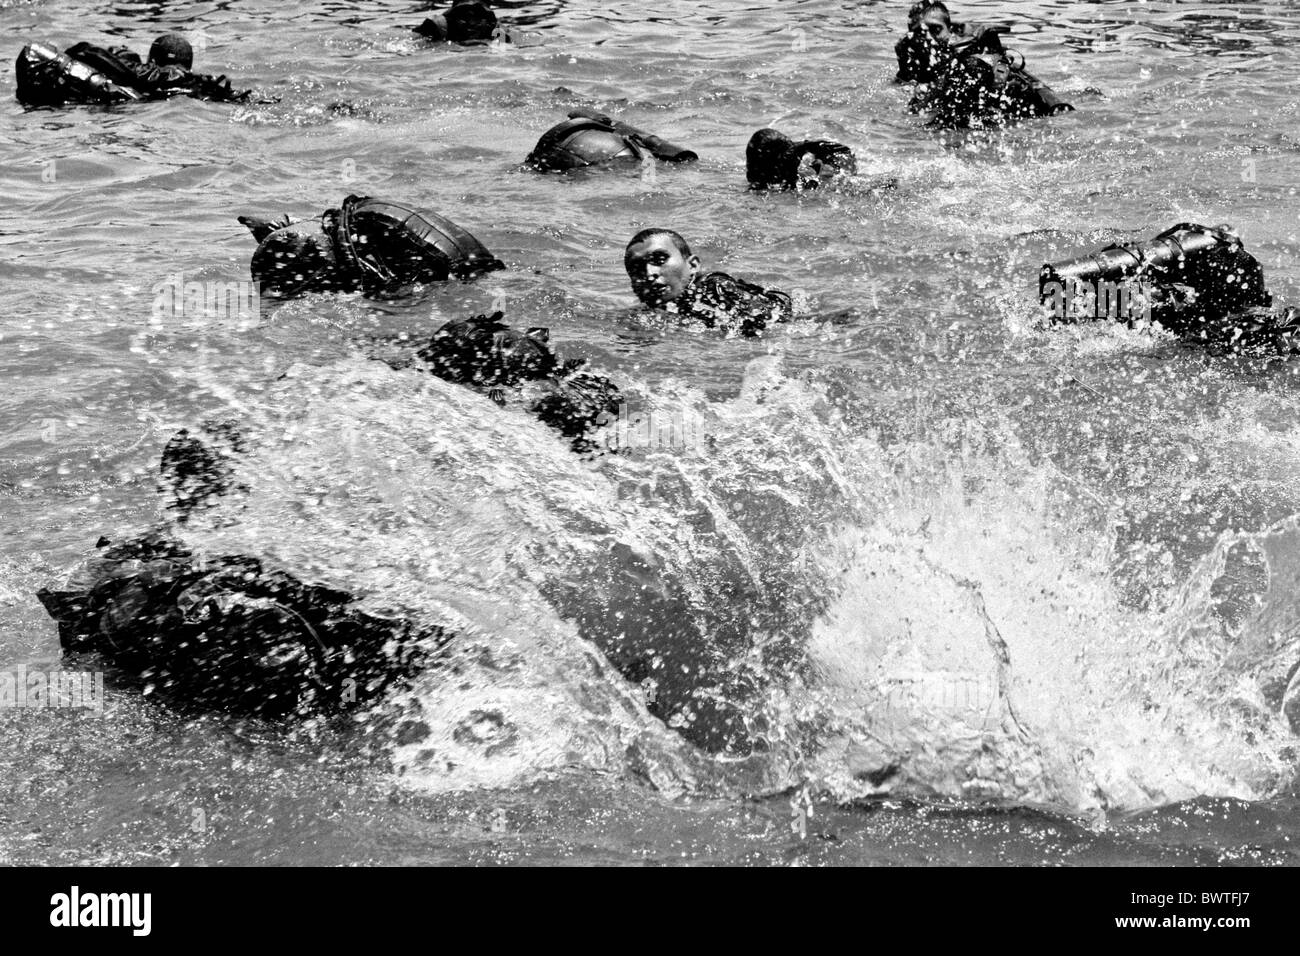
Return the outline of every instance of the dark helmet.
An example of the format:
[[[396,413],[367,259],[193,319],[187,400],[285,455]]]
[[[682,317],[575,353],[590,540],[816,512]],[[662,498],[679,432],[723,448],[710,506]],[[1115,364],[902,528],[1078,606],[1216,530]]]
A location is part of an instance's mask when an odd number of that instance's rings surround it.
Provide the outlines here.
[[[796,142],[774,129],[766,128],[756,132],[751,138],[746,149],[747,178],[752,188],[809,188],[818,185],[817,176],[824,167],[853,173],[856,169],[856,161],[849,147],[828,140],[815,140]],[[810,161],[810,168],[804,166],[805,160]]]
[[[497,27],[497,17],[485,0],[456,0],[445,15],[448,41],[460,43],[492,40]]]
[[[179,66],[187,70],[192,69],[193,53],[191,45],[183,35],[173,33],[161,36],[154,41],[150,49],[148,60],[158,66]]]
[[[542,171],[563,170],[583,167],[620,159],[630,159],[640,162],[651,153],[633,139],[618,132],[609,124],[589,118],[576,118],[560,123],[546,132],[524,162]]]
[[[259,291],[280,296],[292,296],[329,287],[335,272],[333,260],[322,248],[322,244],[328,241],[322,234],[306,234],[291,227],[274,231],[261,242],[252,257],[251,270],[253,279],[260,283]]]

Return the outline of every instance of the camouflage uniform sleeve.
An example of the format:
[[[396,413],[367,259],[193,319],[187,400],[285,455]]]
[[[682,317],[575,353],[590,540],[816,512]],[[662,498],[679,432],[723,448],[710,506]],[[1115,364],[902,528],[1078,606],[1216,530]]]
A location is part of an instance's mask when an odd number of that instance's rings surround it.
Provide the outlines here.
[[[713,320],[709,324],[750,337],[759,335],[769,323],[787,321],[793,316],[792,300],[786,293],[775,290],[766,290],[758,286],[722,273],[713,273],[705,276],[701,286],[700,304],[708,309]]]

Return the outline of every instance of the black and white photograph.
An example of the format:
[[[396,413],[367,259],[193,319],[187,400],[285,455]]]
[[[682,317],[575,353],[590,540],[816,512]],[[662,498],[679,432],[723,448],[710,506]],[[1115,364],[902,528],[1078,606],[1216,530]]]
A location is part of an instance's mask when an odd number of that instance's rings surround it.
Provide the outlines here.
[[[1300,8],[1294,0],[288,0],[0,0],[0,292],[0,864],[13,874],[72,868],[24,919],[144,937],[164,903],[114,894],[113,873],[241,868],[706,867],[1119,872],[1135,876],[1083,907],[1111,939],[1164,927],[1230,936],[1253,927],[1248,875],[1300,863]]]

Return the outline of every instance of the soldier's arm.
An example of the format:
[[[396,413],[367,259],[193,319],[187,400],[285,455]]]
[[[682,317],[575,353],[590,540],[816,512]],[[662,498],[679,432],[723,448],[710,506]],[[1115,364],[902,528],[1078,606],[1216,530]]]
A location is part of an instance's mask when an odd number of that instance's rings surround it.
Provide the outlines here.
[[[758,336],[770,323],[787,321],[793,316],[793,304],[789,295],[778,290],[768,290],[717,272],[709,277],[712,281],[711,298],[717,300],[725,309],[727,320],[719,324],[727,329],[748,337]]]

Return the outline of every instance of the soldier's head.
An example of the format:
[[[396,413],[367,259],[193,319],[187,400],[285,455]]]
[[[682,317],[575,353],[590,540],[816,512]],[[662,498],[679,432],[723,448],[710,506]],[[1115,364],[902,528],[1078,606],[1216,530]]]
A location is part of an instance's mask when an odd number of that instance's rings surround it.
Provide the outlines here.
[[[679,299],[702,266],[699,257],[693,254],[686,240],[677,232],[661,228],[649,228],[637,233],[626,246],[624,263],[634,292],[642,303],[652,308],[658,308]]]
[[[187,39],[181,35],[173,33],[161,36],[155,40],[151,46],[148,57],[149,61],[158,66],[178,66],[187,70],[192,69],[193,59],[193,53],[191,45]]]
[[[940,0],[924,0],[912,7],[909,12],[909,29],[924,32],[935,42],[945,45],[951,41],[952,25],[951,17],[947,6]]]
[[[856,172],[856,162],[850,147],[827,140],[794,141],[775,129],[767,128],[758,131],[751,137],[746,150],[747,179],[753,189],[799,189],[816,188],[824,179],[828,180],[840,173]]]

